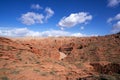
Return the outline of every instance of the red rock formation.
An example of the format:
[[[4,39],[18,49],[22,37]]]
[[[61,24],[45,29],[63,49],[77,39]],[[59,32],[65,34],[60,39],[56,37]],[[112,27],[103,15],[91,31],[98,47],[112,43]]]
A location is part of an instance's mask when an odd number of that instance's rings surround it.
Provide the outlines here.
[[[10,39],[2,37],[0,37],[0,79],[21,80],[107,80],[114,79],[119,80],[120,78],[119,76],[120,74],[120,34],[116,34],[112,35],[102,36],[97,37],[93,37],[79,38],[75,37],[47,38],[39,38],[35,39],[23,38],[25,39],[20,38],[16,39],[12,38]],[[60,52],[64,52],[67,56],[61,60],[60,59]]]

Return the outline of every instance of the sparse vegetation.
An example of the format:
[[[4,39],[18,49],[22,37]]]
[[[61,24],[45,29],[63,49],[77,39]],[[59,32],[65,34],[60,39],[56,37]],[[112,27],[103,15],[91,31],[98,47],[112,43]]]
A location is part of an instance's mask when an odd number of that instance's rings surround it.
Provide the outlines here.
[[[83,67],[83,63],[81,62],[77,63],[75,63],[76,67],[78,68],[82,68]]]
[[[8,80],[10,79],[6,76],[5,76],[0,79],[2,80]]]
[[[37,69],[35,69],[32,71],[39,72],[41,71]]]
[[[119,70],[120,62],[120,46],[118,34],[117,35],[116,39],[114,35],[110,36],[101,37],[79,38],[74,37],[54,38],[32,39],[21,40],[21,39],[14,40],[13,42],[9,42],[2,40],[0,40],[0,78],[2,80],[11,80],[15,79],[22,80],[30,80],[36,78],[36,80],[41,80],[41,78],[45,79],[49,78],[55,80],[80,80],[84,79],[97,80],[120,80],[120,68]],[[60,53],[58,52],[63,52],[67,55],[61,61],[60,59]],[[32,48],[29,47],[33,46],[32,47]]]
[[[56,75],[56,71],[52,68],[50,72],[51,75]]]
[[[78,49],[82,49],[83,47],[84,46],[80,44],[77,48]]]
[[[3,45],[0,45],[0,50],[1,50],[5,47]]]
[[[5,72],[11,70],[8,68],[0,68],[0,72]]]
[[[43,76],[47,76],[49,74],[46,72],[41,72],[40,74]]]
[[[115,76],[109,75],[101,74],[99,77],[101,80],[119,80],[114,77]]]
[[[9,50],[16,49],[12,46],[6,46],[8,51]]]
[[[21,72],[18,70],[14,70],[10,72],[12,73],[10,74],[19,74]]]

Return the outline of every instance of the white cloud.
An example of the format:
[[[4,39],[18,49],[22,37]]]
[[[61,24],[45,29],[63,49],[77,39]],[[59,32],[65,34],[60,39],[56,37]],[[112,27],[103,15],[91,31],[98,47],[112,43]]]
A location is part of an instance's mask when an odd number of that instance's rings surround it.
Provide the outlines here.
[[[28,28],[20,28],[8,29],[10,28],[6,29],[7,28],[3,29],[0,29],[0,35],[2,36],[6,36],[19,37],[32,36],[44,37],[55,36],[53,37],[64,36],[69,36],[72,34],[69,32],[58,30],[51,30],[53,29],[49,30],[40,32],[36,31],[29,30]]]
[[[41,35],[44,36],[52,36],[56,37],[61,36],[70,36],[71,33],[66,31],[58,30],[47,30],[49,31],[45,31],[41,32]]]
[[[15,27],[14,29],[8,28],[3,28],[1,29],[0,30],[1,35],[0,33],[0,35],[3,36],[17,36],[20,35],[18,36],[24,35],[27,31],[27,29],[25,28],[16,29]]]
[[[113,31],[113,33],[117,33],[120,32],[120,21],[117,22],[117,23],[113,25],[112,33]]]
[[[111,23],[113,20],[114,19],[110,18],[107,20],[107,23]]]
[[[84,26],[81,26],[80,29],[83,30],[84,28]]]
[[[113,21],[120,20],[120,13],[115,16],[116,17],[110,18],[106,21],[109,23],[111,23]]]
[[[30,25],[37,23],[41,24],[42,23],[43,23],[44,16],[41,14],[33,12],[27,12],[26,14],[22,14],[21,18],[20,19],[23,24]]]
[[[88,20],[92,20],[92,15],[87,14],[89,13],[84,12],[81,12],[77,13],[73,13],[68,16],[69,17],[64,17],[59,21],[58,26],[60,26],[62,28],[69,27],[67,28],[72,27],[78,24],[84,23],[85,24]]]
[[[36,31],[34,31],[27,28],[12,28],[14,29],[7,28],[3,28],[1,29],[0,27],[0,36],[4,36],[15,37],[25,37],[29,36],[38,37],[52,37],[50,36],[54,37],[65,36],[69,36],[82,37],[95,36],[93,35],[87,35],[80,33],[73,33],[61,30],[55,30],[51,29],[46,31],[40,31],[42,32]]]
[[[115,16],[115,20],[120,20],[120,13]]]
[[[31,9],[35,9],[38,10],[43,8],[38,4],[32,4],[31,7]]]
[[[0,30],[0,35],[3,36],[17,37],[31,36],[40,36],[39,32],[32,31],[26,28],[12,28],[14,29],[7,28],[3,29],[5,28],[1,29]]]
[[[107,21],[108,23],[112,23],[112,28],[111,32],[114,33],[120,32],[120,13],[118,14],[114,17],[113,18],[109,18]]]
[[[48,6],[45,10],[46,14],[45,20],[46,20],[53,16],[54,15],[54,11],[50,8]]]
[[[37,23],[41,24],[45,22],[43,21],[46,21],[54,15],[54,11],[50,8],[49,7],[45,8],[46,15],[45,15],[38,13],[32,12],[28,12],[24,14],[23,13],[19,20],[24,24],[27,25],[32,25]],[[43,8],[39,6],[39,4],[34,5],[36,4],[34,4],[30,7],[36,9],[40,9]]]
[[[108,5],[109,7],[113,7],[119,5],[120,4],[120,0],[108,0]]]
[[[74,33],[70,36],[80,37],[87,36],[87,35],[79,33]]]
[[[98,36],[97,34],[85,35],[87,34],[77,33],[72,33],[71,36],[80,37],[87,37]]]

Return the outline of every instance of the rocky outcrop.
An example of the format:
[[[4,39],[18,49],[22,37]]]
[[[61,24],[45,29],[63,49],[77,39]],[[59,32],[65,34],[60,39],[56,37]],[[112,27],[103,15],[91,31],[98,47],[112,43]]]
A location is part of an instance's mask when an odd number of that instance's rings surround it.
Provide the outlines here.
[[[59,52],[60,56],[59,60],[61,60],[65,58],[66,57],[68,56],[66,55],[62,52]]]
[[[74,43],[68,43],[70,44],[65,44],[60,47],[59,50],[61,52],[66,53],[64,54],[69,55],[73,49]]]
[[[10,44],[8,43],[14,42],[12,40],[4,37],[0,37],[0,44],[1,42],[5,44],[5,43]]]
[[[99,73],[104,74],[111,74],[115,73],[120,74],[120,63],[110,63],[102,64],[98,62],[96,63],[90,63],[91,66],[93,66],[94,70]]]

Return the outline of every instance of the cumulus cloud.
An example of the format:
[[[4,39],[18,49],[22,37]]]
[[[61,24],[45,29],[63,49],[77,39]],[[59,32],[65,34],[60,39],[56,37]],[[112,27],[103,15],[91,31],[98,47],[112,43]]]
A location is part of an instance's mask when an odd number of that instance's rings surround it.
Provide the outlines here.
[[[74,33],[70,36],[80,37],[87,36],[87,35],[80,33]]]
[[[37,23],[40,24],[44,23],[44,21],[46,21],[54,15],[54,11],[50,8],[49,7],[45,8],[46,15],[45,15],[41,13],[32,12],[28,12],[24,14],[23,13],[19,19],[23,24],[28,25],[32,25]],[[34,9],[35,9],[39,10],[37,9],[41,9],[43,8],[38,5],[40,4],[34,4],[30,7]]]
[[[35,10],[43,9],[39,4],[32,4],[31,7],[31,9],[37,9]]]
[[[118,14],[112,18],[110,18],[106,21],[109,23],[111,23],[113,21],[120,20],[120,13]]]
[[[107,21],[107,23],[111,23],[113,19],[111,18],[110,17]]]
[[[113,25],[112,30],[111,32],[114,33],[120,32],[120,13],[118,14],[112,18],[110,18],[106,21],[109,23],[112,23],[112,27]]]
[[[0,35],[3,36],[16,36],[20,35],[18,36],[24,35],[27,31],[27,29],[26,28],[14,29],[16,28],[12,29],[8,28],[3,28],[1,29],[0,30]]]
[[[48,6],[45,10],[46,14],[45,20],[46,20],[53,16],[54,15],[54,11],[50,8]]]
[[[30,25],[37,23],[41,24],[42,23],[43,23],[44,16],[41,14],[33,12],[28,12],[24,14],[23,13],[20,19],[23,24]]]
[[[30,30],[26,28],[17,28],[9,29],[11,28],[7,28],[3,29],[0,29],[0,35],[3,36],[17,37],[31,36],[40,36],[39,32],[37,32]]]
[[[41,35],[44,36],[52,36],[56,37],[61,36],[70,36],[71,33],[66,31],[56,30],[47,30],[49,31],[45,31],[41,32]]]
[[[94,34],[88,35],[84,34],[77,32],[79,33],[72,33],[71,36],[76,37],[87,37],[98,36],[98,34]]]
[[[92,15],[91,15],[86,12],[80,12],[78,13],[73,13],[68,16],[69,17],[64,17],[59,21],[58,26],[60,26],[62,28],[69,27],[67,28],[72,27],[78,24],[84,23],[84,25],[87,21],[92,20]]]
[[[0,27],[0,36],[16,37],[25,37],[29,36],[38,37],[54,37],[65,36],[69,36],[82,37],[91,36],[95,36],[93,35],[87,35],[77,32],[79,33],[73,33],[65,31],[59,30],[50,29],[50,30],[43,31],[39,32],[41,31],[34,31],[27,28],[15,28],[11,29],[9,28],[5,28],[1,29]]]
[[[120,4],[120,0],[108,0],[108,6],[110,7],[114,7]]]
[[[120,21],[117,22],[117,23],[113,25],[112,33],[113,31],[113,33],[117,33],[120,32]]]
[[[30,30],[27,28],[20,28],[8,29],[10,28],[6,29],[7,28],[3,29],[0,29],[0,35],[2,36],[6,36],[19,37],[33,36],[42,37],[48,37],[52,36],[56,37],[61,36],[69,36],[72,34],[69,32],[59,30],[55,30],[51,29],[51,30],[44,31],[38,32],[40,31],[34,31]]]

